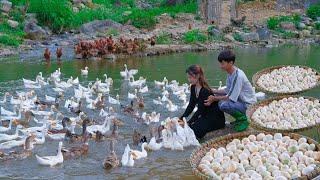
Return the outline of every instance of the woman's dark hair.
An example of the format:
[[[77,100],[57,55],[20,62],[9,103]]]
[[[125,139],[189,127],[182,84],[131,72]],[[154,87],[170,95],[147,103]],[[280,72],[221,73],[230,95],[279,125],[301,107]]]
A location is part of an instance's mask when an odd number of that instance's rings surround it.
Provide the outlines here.
[[[233,62],[234,64],[235,60],[235,53],[234,55],[233,51],[229,50],[223,50],[218,56],[218,61],[221,62],[223,61],[228,62]]]
[[[186,71],[186,73],[187,73],[192,76],[200,75],[199,76],[199,84],[203,87],[209,90],[210,92],[211,90],[211,89],[208,84],[204,76],[204,73],[202,69],[199,65],[192,65],[188,67]]]

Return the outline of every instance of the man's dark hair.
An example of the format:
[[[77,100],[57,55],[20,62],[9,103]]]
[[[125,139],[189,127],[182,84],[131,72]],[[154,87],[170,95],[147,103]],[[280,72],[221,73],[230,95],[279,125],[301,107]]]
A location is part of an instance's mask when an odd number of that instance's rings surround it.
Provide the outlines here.
[[[220,53],[218,57],[218,61],[220,62],[224,61],[227,62],[233,62],[234,64],[235,60],[235,53],[234,55],[233,51],[229,50],[224,50],[221,52]]]

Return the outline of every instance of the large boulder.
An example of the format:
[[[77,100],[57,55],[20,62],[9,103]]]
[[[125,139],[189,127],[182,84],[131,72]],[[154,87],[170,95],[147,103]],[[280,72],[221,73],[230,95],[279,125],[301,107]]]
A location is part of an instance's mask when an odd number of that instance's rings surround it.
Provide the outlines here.
[[[224,37],[225,41],[230,42],[235,42],[235,41],[234,37],[230,34],[226,34]]]
[[[32,39],[33,40],[40,39],[44,39],[50,34],[41,27],[39,26],[34,22],[32,21],[29,22],[26,22],[24,27],[24,31],[26,34],[26,38]]]
[[[292,22],[281,22],[280,25],[281,28],[285,30],[289,30],[292,31],[296,30],[296,27],[294,23]]]
[[[7,13],[11,10],[12,6],[12,2],[5,0],[1,0],[0,5],[1,10],[6,13]]]
[[[18,27],[19,23],[16,21],[12,20],[8,20],[7,22],[10,27],[14,28]]]
[[[115,22],[111,20],[96,20],[85,24],[81,26],[80,31],[82,33],[90,35],[95,35],[97,33],[105,33],[109,28],[120,30],[122,27],[123,26],[119,23]]]
[[[259,39],[260,40],[266,40],[270,39],[272,34],[271,33],[269,29],[265,27],[258,27],[256,31],[258,33]]]
[[[245,33],[241,32],[243,33],[239,33],[241,37],[244,42],[255,41],[259,41],[259,34],[255,32]]]

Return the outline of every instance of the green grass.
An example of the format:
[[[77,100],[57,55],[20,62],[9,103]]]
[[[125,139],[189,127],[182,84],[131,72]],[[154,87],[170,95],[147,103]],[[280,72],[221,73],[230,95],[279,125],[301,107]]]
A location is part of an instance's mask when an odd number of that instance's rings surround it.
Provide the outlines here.
[[[320,23],[315,23],[315,26],[314,26],[316,30],[320,30]]]
[[[156,39],[156,44],[169,44],[173,41],[172,40],[169,33],[165,32],[163,32],[159,34]]]
[[[41,25],[43,25],[47,26],[51,28],[53,32],[59,32],[68,27],[71,23],[73,19],[73,13],[71,5],[69,1],[67,0],[31,0],[30,5],[29,12],[36,13],[37,17],[38,20]]]
[[[297,26],[298,24],[301,20],[301,16],[297,14],[295,14],[291,16],[279,16],[271,17],[267,20],[267,24],[268,28],[272,30],[277,30],[275,29],[279,28],[279,26],[281,22],[292,22]]]
[[[155,17],[164,13],[169,13],[173,17],[178,13],[182,12],[189,13],[196,13],[197,9],[196,0],[191,0],[187,1],[187,3],[179,5],[173,6],[168,6],[164,5],[156,7],[149,9],[142,10],[137,8],[133,0],[121,0],[121,7],[114,7],[115,0],[93,0],[93,3],[99,4],[92,8],[85,8],[80,10],[80,12],[76,13],[73,12],[70,2],[67,0],[30,0],[30,7],[28,12],[37,13],[37,18],[41,25],[47,26],[55,32],[59,32],[63,30],[67,30],[73,28],[77,28],[83,24],[95,20],[110,19],[120,23],[126,23],[130,21],[132,25],[138,28],[147,28],[145,29],[153,28],[157,22]],[[128,15],[124,17],[124,12],[132,12]]]
[[[0,43],[1,45],[10,46],[17,47],[21,44],[22,40],[15,38],[17,37],[6,35],[0,35]]]
[[[313,5],[308,8],[306,12],[307,16],[313,19],[314,20],[316,20],[317,17],[320,17],[320,4],[315,4],[317,5]]]
[[[117,29],[111,28],[107,30],[106,35],[108,36],[112,35],[113,36],[117,36],[119,33]]]
[[[243,42],[243,39],[239,33],[234,33],[233,36],[234,39],[239,42]]]
[[[185,43],[195,43],[200,42],[202,43],[208,40],[208,37],[203,33],[199,31],[201,30],[196,29],[194,30],[193,30],[186,32],[183,36],[183,38],[182,38]]]

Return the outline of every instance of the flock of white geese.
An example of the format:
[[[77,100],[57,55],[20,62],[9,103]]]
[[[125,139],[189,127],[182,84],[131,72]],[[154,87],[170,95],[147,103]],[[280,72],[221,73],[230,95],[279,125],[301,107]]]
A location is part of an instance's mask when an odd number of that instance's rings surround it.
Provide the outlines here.
[[[136,81],[134,76],[139,72],[135,69],[128,70],[127,65],[125,65],[125,70],[120,72],[121,77],[127,82],[130,88],[126,98],[120,102],[119,94],[113,96],[109,93],[114,81],[104,73],[104,79],[97,79],[86,86],[76,77],[64,78],[60,68],[45,78],[40,71],[35,80],[23,79],[24,91],[6,92],[0,103],[1,126],[0,127],[0,160],[23,159],[33,155],[40,165],[53,166],[63,163],[63,161],[69,158],[80,156],[87,153],[89,149],[88,140],[93,139],[107,139],[111,141],[110,150],[110,154],[107,155],[103,163],[104,168],[112,168],[120,165],[125,166],[133,166],[135,160],[147,157],[147,150],[151,150],[155,151],[164,148],[175,150],[182,150],[188,146],[198,146],[199,144],[192,130],[187,124],[185,119],[182,121],[177,118],[162,118],[160,122],[160,114],[155,111],[151,112],[140,112],[144,105],[143,96],[149,91],[146,78],[140,77]],[[155,124],[157,128],[153,128],[149,142],[145,140],[136,132],[133,133],[133,143],[141,144],[141,150],[134,150],[130,148],[129,143],[125,148],[120,161],[118,159],[113,147],[114,139],[116,139],[118,134],[118,127],[123,125],[122,121],[117,118],[117,114],[121,112],[137,120],[136,123]],[[159,89],[159,96],[151,101],[157,106],[162,106],[170,112],[174,112],[180,109],[185,109],[188,104],[187,96],[190,92],[188,84],[179,85],[179,82],[174,80],[170,82],[164,77],[162,81],[154,81],[154,85]],[[32,155],[32,149],[36,146],[45,144],[47,138],[59,142],[58,151],[57,155],[45,156],[41,154]],[[80,71],[82,76],[88,76],[90,68],[86,67]],[[75,143],[76,146],[70,148],[62,147],[65,142],[71,143]],[[94,112],[95,117],[89,117],[86,112]],[[78,133],[74,130],[79,126],[83,133]],[[122,105],[129,100],[131,105]],[[173,96],[180,101],[173,101]],[[94,121],[97,119],[102,119],[102,121]],[[68,94],[65,92],[72,92]]]

